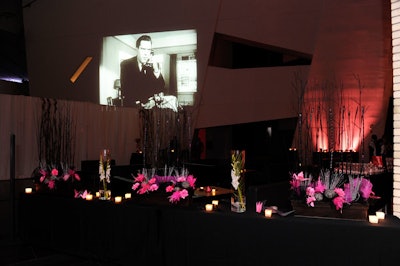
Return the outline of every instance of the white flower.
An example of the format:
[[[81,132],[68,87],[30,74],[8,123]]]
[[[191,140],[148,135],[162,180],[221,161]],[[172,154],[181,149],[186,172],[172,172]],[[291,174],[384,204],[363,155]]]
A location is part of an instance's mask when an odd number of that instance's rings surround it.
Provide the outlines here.
[[[240,176],[235,175],[235,174],[234,170],[231,170],[232,183],[231,181],[231,183],[235,190],[237,190],[239,185],[239,180]]]
[[[110,165],[108,164],[107,163],[106,176],[106,182],[109,183],[110,183],[111,169]]]

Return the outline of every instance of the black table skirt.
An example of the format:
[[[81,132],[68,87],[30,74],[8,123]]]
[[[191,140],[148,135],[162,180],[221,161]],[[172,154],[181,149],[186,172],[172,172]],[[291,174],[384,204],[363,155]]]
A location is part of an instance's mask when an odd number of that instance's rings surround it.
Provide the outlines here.
[[[274,216],[269,219],[250,211],[240,214],[225,211],[222,203],[220,209],[211,213],[204,212],[203,206],[194,204],[189,207],[180,207],[141,205],[134,201],[126,201],[121,204],[105,201],[89,201],[36,194],[21,196],[19,203],[20,233],[23,240],[31,244],[40,245],[119,265],[249,265],[400,265],[400,220],[390,215],[376,226],[366,221]]]

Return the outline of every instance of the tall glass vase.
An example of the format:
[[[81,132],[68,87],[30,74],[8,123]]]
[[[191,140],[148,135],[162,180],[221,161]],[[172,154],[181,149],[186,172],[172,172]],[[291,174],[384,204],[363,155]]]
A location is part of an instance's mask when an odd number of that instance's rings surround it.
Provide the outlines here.
[[[99,189],[99,199],[102,200],[111,200],[111,191],[109,187],[110,182],[111,170],[111,157],[109,149],[105,149],[100,152],[99,171],[100,184]]]
[[[231,211],[241,213],[246,211],[246,196],[244,172],[245,168],[245,150],[231,150],[231,175],[232,181],[231,181],[233,192],[231,198]]]

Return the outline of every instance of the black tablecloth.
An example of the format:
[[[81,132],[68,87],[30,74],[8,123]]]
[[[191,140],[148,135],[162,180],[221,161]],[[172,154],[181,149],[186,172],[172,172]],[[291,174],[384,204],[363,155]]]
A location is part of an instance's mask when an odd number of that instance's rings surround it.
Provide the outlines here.
[[[202,206],[194,204],[189,207],[180,207],[141,205],[134,201],[128,201],[118,204],[107,201],[86,201],[82,199],[72,199],[36,194],[21,196],[19,203],[20,219],[20,233],[23,240],[33,244],[46,246],[120,265],[237,265],[400,265],[400,219],[389,215],[377,225],[364,221],[295,217],[297,216],[281,217],[276,214],[269,219],[257,213],[249,211],[241,214],[230,212],[223,201],[217,211],[209,213],[204,211]]]

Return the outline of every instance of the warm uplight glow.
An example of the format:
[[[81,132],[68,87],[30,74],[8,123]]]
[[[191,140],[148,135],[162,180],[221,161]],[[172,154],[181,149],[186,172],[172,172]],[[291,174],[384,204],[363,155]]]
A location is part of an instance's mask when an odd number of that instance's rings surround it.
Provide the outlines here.
[[[305,88],[303,105],[300,111],[299,117],[302,121],[298,125],[296,139],[293,144],[301,151],[305,153],[314,152],[347,151],[366,151],[370,138],[371,134],[377,132],[374,126],[377,122],[378,117],[374,112],[383,112],[384,102],[375,94],[383,90],[377,87],[375,91],[373,88],[364,89],[358,82],[362,83],[361,77],[357,76],[343,81],[347,87],[341,88],[332,81],[328,80],[324,81],[320,81],[315,84],[310,84]]]

